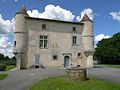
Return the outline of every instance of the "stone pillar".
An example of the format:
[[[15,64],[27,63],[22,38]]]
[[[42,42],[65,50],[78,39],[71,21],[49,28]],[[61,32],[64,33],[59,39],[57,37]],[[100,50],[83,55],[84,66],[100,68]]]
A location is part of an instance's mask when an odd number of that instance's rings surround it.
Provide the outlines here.
[[[93,66],[93,60],[94,50],[91,50],[83,52],[85,53],[86,59],[87,60],[86,63],[87,63],[86,67],[88,68],[92,68]]]
[[[93,55],[89,55],[87,58],[87,67],[93,67]]]
[[[17,54],[16,57],[17,61],[16,62],[16,69],[19,70],[20,70],[21,66],[21,61],[22,57],[21,59],[21,54]]]

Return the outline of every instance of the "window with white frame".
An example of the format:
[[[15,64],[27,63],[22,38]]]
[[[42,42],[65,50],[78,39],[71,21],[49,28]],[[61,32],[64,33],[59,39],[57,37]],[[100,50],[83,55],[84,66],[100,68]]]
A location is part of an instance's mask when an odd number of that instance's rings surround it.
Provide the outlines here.
[[[46,35],[40,35],[40,39],[39,46],[41,48],[48,48],[48,36]]]

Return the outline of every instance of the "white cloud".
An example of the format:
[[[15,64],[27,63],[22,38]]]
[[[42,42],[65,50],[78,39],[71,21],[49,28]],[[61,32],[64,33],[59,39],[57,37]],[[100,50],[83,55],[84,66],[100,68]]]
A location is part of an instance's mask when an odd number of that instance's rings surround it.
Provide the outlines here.
[[[0,15],[0,34],[7,34],[11,32],[13,32],[14,26],[15,23],[14,18],[11,20],[5,20],[3,19],[1,13]]]
[[[10,38],[9,35],[13,35],[13,31],[15,27],[15,19],[14,18],[11,20],[5,20],[3,19],[1,13],[0,16],[0,53],[4,54],[6,56],[12,57],[13,55],[14,54],[10,51],[13,50],[13,45],[11,41],[10,42]]]
[[[103,40],[101,39],[106,39],[111,37],[112,36],[101,34],[100,34],[96,36],[95,39],[96,42]]]
[[[12,52],[13,52],[13,43],[11,42],[10,41],[8,36],[6,35],[1,35],[0,38],[0,53],[4,54],[5,56],[9,56],[10,57],[14,56]]]
[[[3,36],[1,37],[0,38],[0,48],[7,48],[8,44],[8,37],[4,36]]]
[[[119,21],[120,23],[120,11],[118,12],[110,12],[109,14],[111,15],[113,19]]]
[[[73,21],[74,17],[76,17],[72,14],[73,13],[68,10],[64,9],[59,6],[55,6],[51,4],[49,6],[48,4],[45,8],[45,11],[43,12],[42,13],[37,10],[34,10],[30,11],[30,10],[26,12],[30,15],[29,16],[33,17],[42,18],[53,19],[60,20],[69,21]]]
[[[90,8],[86,8],[79,14],[81,15],[76,17],[77,21],[81,21],[85,13],[88,15],[91,20],[93,20],[94,16],[93,14],[93,10]]]
[[[16,3],[18,0],[15,0]]]

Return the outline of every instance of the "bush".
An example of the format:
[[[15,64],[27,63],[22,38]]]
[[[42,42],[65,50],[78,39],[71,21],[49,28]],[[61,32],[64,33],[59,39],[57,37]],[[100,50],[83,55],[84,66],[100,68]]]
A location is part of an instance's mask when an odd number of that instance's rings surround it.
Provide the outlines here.
[[[6,65],[2,64],[0,64],[0,71],[5,71],[6,69]]]
[[[0,60],[1,65],[2,64],[11,65],[16,65],[16,60]]]

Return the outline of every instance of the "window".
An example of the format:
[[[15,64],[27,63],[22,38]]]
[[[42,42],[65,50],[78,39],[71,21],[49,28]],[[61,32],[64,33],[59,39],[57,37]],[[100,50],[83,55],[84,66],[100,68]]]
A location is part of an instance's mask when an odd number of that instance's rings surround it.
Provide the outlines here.
[[[73,36],[72,39],[72,44],[73,46],[77,44],[77,36]]]
[[[82,56],[81,55],[80,51],[78,54],[78,57]]]
[[[14,41],[14,47],[16,47],[16,41]]]
[[[48,48],[48,36],[44,35],[42,35],[40,36],[40,40],[39,47],[42,48]]]
[[[73,27],[73,31],[76,31],[76,27]]]
[[[42,29],[46,29],[46,24],[42,24]]]
[[[57,60],[57,55],[54,55],[53,58],[53,60]]]

